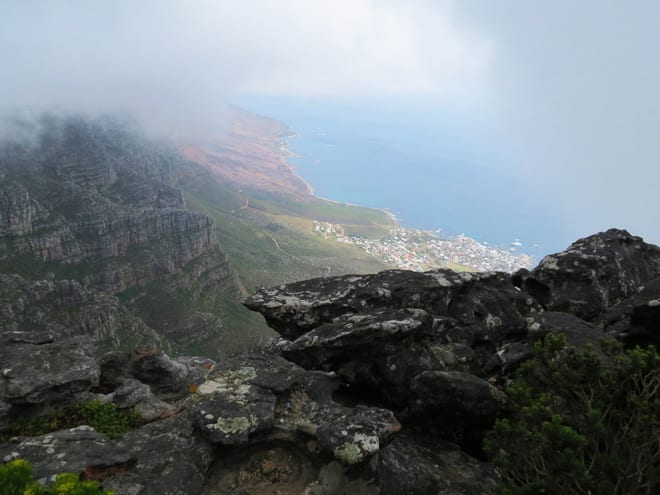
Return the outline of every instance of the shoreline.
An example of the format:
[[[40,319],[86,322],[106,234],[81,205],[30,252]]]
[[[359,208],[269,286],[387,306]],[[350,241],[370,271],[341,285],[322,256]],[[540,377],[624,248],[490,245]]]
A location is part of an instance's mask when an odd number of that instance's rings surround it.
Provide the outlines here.
[[[284,163],[287,168],[298,180],[304,184],[310,194],[313,198],[335,204],[348,206],[352,207],[369,209],[381,212],[388,218],[390,222],[396,226],[401,227],[398,219],[395,214],[391,212],[388,208],[372,207],[343,201],[335,200],[317,195],[312,185],[300,175],[296,173],[295,165],[288,161],[288,157],[301,158],[303,157],[291,151],[288,139],[301,137],[299,133],[293,132],[289,127],[289,133],[280,136],[280,153]]]
[[[290,138],[299,137],[298,133],[289,132],[289,133],[280,137],[280,145],[279,149],[281,158],[284,165],[292,175],[302,183],[307,190],[308,194],[314,197],[317,197],[315,193],[314,189],[310,183],[296,173],[295,166],[287,160],[290,157],[299,157],[290,150],[290,146],[288,140]]]
[[[384,214],[394,227],[408,229],[426,233],[441,238],[434,229],[421,229],[417,227],[402,225],[396,215],[387,208],[377,207],[372,207],[344,201],[335,200],[317,195],[312,185],[297,173],[295,165],[288,161],[288,157],[300,158],[304,158],[290,150],[290,139],[295,138],[301,138],[300,134],[291,130],[287,124],[288,133],[280,136],[280,151],[282,160],[287,168],[301,183],[305,185],[309,193],[313,198],[339,205],[343,205],[358,208],[363,208],[378,211]],[[502,252],[509,252],[517,256],[530,256],[533,260],[540,257],[535,254],[531,254],[525,251],[516,252],[512,252],[503,244],[494,243],[479,241],[463,234],[457,235],[448,235],[447,238],[450,239],[465,237],[473,241],[486,248],[493,249]]]

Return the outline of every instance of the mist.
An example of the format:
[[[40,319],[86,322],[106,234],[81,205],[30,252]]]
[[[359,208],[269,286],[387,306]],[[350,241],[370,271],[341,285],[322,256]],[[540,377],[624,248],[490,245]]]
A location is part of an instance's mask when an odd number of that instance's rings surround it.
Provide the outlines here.
[[[226,118],[225,104],[247,95],[354,102],[428,101],[429,108],[445,111],[490,129],[517,158],[506,166],[517,173],[559,219],[563,230],[558,235],[573,238],[613,226],[626,228],[654,242],[660,242],[656,211],[660,210],[660,196],[655,192],[660,182],[660,96],[660,60],[657,55],[660,45],[660,4],[653,1],[620,2],[596,0],[543,2],[340,0],[331,2],[300,0],[244,0],[240,2],[154,0],[130,1],[47,1],[3,0],[0,6],[0,53],[7,69],[0,80],[0,107],[75,112],[127,112],[139,118],[147,128],[175,136],[217,132]]]
[[[657,136],[660,126],[660,57],[660,2],[580,1],[526,2],[505,0],[498,2],[483,1],[462,3],[461,19],[490,40],[493,58],[489,74],[489,103],[482,107],[484,115],[490,111],[493,123],[518,150],[520,173],[526,175],[529,186],[547,197],[548,205],[563,222],[564,234],[575,238],[614,226],[625,228],[656,243],[660,241],[660,226],[657,221],[660,199],[656,191],[660,183],[660,141]]]
[[[243,93],[327,97],[426,92],[462,87],[460,79],[470,80],[483,66],[487,49],[452,23],[449,2],[439,2],[432,7],[389,2],[343,0],[332,2],[253,0],[237,2],[153,0],[103,2],[99,1],[34,2],[4,1],[0,23],[0,54],[12,69],[0,82],[0,105],[55,107],[79,111],[129,111],[140,116],[145,122],[175,132],[198,132],[222,122],[224,103]],[[434,29],[418,30],[422,23]]]

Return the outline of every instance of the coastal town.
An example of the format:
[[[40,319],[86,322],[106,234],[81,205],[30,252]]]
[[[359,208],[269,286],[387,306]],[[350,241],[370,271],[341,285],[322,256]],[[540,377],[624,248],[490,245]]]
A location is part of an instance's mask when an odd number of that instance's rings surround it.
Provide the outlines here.
[[[318,221],[314,221],[314,231],[326,239],[354,245],[395,268],[422,271],[438,268],[447,268],[466,271],[496,271],[513,272],[521,268],[532,268],[535,260],[529,255],[515,253],[521,243],[515,241],[510,248],[490,247],[464,235],[449,237],[441,237],[434,232],[400,227],[389,229],[387,235],[376,238],[347,234],[342,225]]]

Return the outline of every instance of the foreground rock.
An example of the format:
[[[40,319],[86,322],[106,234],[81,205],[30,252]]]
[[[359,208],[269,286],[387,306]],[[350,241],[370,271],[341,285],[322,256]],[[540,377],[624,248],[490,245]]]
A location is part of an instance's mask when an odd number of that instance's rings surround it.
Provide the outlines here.
[[[567,250],[557,254],[546,256],[537,267],[524,280],[522,287],[533,296],[547,309],[567,312],[589,321],[593,321],[607,309],[632,296],[644,283],[660,277],[660,247],[646,243],[639,237],[630,235],[626,230],[611,229],[606,232],[581,239],[572,244]]]
[[[5,362],[0,384],[0,417],[11,423],[19,412],[45,410],[65,401],[96,397],[138,412],[148,424],[114,441],[84,426],[34,438],[17,437],[0,444],[0,460],[22,456],[33,462],[38,476],[47,477],[65,468],[123,494],[291,494],[324,495],[343,493],[392,495],[437,493],[479,495],[492,493],[498,477],[492,466],[483,461],[482,442],[496,418],[507,412],[503,387],[520,364],[533,355],[534,344],[549,333],[565,333],[567,343],[581,348],[605,339],[620,338],[630,345],[658,342],[660,296],[657,249],[622,231],[611,231],[580,240],[563,253],[549,256],[533,272],[468,274],[439,270],[421,274],[395,270],[372,275],[318,279],[260,291],[245,302],[261,312],[282,336],[265,350],[216,361],[196,357],[171,358],[155,346],[142,346],[131,352],[109,352],[96,361],[85,339],[72,340],[45,332],[4,331],[0,356]],[[38,375],[31,374],[29,358],[39,356]],[[44,370],[57,370],[51,379]],[[58,356],[69,359],[66,367]]]
[[[463,452],[455,445],[445,442],[432,441],[428,438],[422,438],[418,436],[400,435],[380,455],[377,469],[381,495],[459,494],[464,495],[482,495],[490,492],[497,478],[495,470],[492,466],[476,460]]]
[[[50,334],[39,332],[23,332],[12,331],[0,333],[0,402],[4,407],[0,406],[0,430],[10,422],[28,415],[46,412],[49,407],[61,405],[76,398],[79,394],[87,391],[98,384],[100,372],[94,357],[94,348],[91,341],[83,337],[73,337],[57,338]]]

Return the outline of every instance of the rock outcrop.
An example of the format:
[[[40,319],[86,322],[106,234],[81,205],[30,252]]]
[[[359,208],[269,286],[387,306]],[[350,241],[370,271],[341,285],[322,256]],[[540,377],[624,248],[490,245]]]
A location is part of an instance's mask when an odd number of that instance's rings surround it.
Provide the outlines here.
[[[130,352],[110,352],[96,360],[85,341],[12,330],[3,334],[4,342],[24,346],[24,357],[39,348],[42,370],[35,376],[17,361],[0,376],[0,416],[5,430],[21,415],[36,414],[61,402],[96,397],[136,411],[148,424],[114,441],[84,426],[37,437],[14,437],[0,444],[0,460],[21,456],[33,462],[38,478],[66,469],[101,482],[121,494],[243,494],[288,493],[324,495],[339,493],[387,494],[491,494],[499,476],[480,451],[484,435],[507,408],[503,387],[517,367],[531,355],[534,343],[550,332],[563,332],[569,344],[582,347],[602,339],[622,338],[627,344],[658,342],[658,249],[623,231],[613,230],[577,241],[567,251],[548,257],[532,272],[464,274],[441,270],[424,273],[389,271],[373,275],[323,278],[258,291],[244,303],[261,312],[282,337],[257,351],[218,361],[193,357],[173,359],[153,345]],[[50,382],[41,376],[49,365],[57,369],[56,354],[66,354],[67,363]],[[7,345],[0,350],[3,363],[12,359]]]

